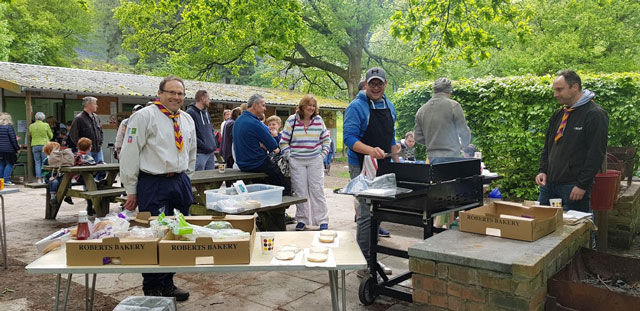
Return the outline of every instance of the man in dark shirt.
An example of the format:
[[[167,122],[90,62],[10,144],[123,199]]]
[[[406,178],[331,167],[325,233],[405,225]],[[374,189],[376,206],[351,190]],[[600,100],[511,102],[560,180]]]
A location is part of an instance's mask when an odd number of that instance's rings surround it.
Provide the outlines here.
[[[588,90],[582,90],[581,79],[575,71],[567,70],[559,72],[553,83],[554,96],[563,107],[557,110],[551,117],[546,134],[545,144],[540,158],[539,173],[534,180],[540,187],[539,202],[544,205],[549,205],[549,198],[561,198],[565,210],[575,210],[588,212],[590,207],[590,190],[593,184],[595,176],[601,168],[606,152],[608,133],[608,115],[602,108],[593,101],[595,94]]]
[[[102,149],[103,137],[103,131],[99,119],[95,113],[98,107],[97,98],[89,96],[82,99],[83,111],[75,117],[71,125],[69,136],[74,145],[77,145],[79,139],[83,137],[89,138],[92,142],[90,155],[99,163],[104,161]]]

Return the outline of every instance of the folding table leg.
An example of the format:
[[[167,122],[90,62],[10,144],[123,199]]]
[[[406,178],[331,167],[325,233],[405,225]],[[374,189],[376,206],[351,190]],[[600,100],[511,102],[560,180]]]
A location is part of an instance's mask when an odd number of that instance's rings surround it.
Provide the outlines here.
[[[342,284],[342,310],[345,311],[347,310],[346,305],[346,279],[345,274],[346,276],[345,270],[341,270]]]
[[[85,310],[90,310],[89,307],[89,275],[85,273]]]
[[[329,281],[331,297],[332,305],[332,310],[337,311],[339,310],[339,307],[337,293],[337,281],[335,280],[336,276],[336,274],[334,274],[335,270],[328,270],[329,276]]]
[[[60,291],[61,274],[57,274],[56,280],[56,284],[55,303],[55,310],[58,311],[59,309]]]
[[[70,290],[71,281],[72,277],[72,274],[68,274],[68,278],[67,280],[65,296],[64,300],[63,309],[64,310],[66,311],[67,304],[68,302],[68,298]]]
[[[96,278],[96,274],[93,274],[93,278],[92,282],[91,291],[89,310],[93,310],[95,293]]]

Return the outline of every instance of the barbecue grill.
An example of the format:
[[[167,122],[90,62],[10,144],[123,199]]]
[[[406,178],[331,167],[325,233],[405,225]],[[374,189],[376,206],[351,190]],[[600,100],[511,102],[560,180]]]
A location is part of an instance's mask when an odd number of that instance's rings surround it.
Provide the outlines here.
[[[371,241],[369,267],[370,276],[362,280],[359,290],[360,301],[365,305],[371,305],[377,296],[383,295],[406,301],[412,302],[412,289],[397,285],[413,276],[410,272],[391,278],[387,276],[377,262],[377,254],[380,253],[409,259],[408,251],[378,245],[377,234],[379,225],[382,221],[407,225],[423,228],[423,235],[425,239],[431,236],[435,232],[444,230],[432,227],[435,215],[474,208],[482,205],[483,199],[483,178],[481,174],[481,164],[479,159],[462,159],[455,162],[448,162],[431,165],[427,164],[399,163],[380,162],[376,176],[392,173],[396,174],[396,184],[398,189],[394,195],[384,196],[368,194],[359,194],[355,196],[359,199],[364,199],[371,205]],[[378,284],[378,275],[382,278],[382,282]]]

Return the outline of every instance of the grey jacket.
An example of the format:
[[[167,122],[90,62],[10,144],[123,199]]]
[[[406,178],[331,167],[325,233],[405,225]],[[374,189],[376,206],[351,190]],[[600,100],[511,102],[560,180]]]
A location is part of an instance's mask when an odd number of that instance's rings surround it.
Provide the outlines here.
[[[416,142],[426,146],[427,155],[429,158],[438,157],[461,157],[461,152],[462,148],[470,143],[470,130],[466,123],[464,113],[460,104],[456,101],[449,98],[444,93],[436,93],[429,101],[420,108],[416,114],[414,132]]]

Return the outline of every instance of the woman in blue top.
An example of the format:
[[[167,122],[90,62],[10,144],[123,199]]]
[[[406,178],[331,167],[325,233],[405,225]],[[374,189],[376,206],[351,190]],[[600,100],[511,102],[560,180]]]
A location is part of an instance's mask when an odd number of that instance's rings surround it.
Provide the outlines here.
[[[0,178],[4,178],[5,185],[13,185],[10,180],[12,169],[17,160],[17,153],[20,148],[17,142],[15,131],[12,125],[12,117],[7,113],[0,113]]]

